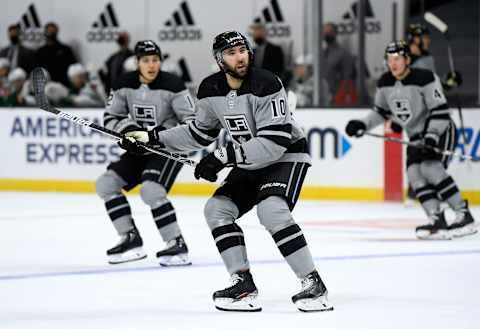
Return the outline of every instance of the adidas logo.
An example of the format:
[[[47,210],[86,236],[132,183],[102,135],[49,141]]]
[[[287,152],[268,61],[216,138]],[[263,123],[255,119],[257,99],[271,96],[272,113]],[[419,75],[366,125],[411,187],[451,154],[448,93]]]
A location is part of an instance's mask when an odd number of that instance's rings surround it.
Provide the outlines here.
[[[258,16],[253,19],[253,23],[260,23],[266,25],[267,33],[268,37],[290,37],[291,33],[290,26],[285,24],[284,16],[277,0],[271,0],[269,5],[264,8]]]
[[[106,6],[104,11],[100,14],[98,19],[92,23],[91,30],[87,34],[87,42],[111,42],[116,40],[119,33],[118,28],[119,28],[119,24],[117,16],[115,13],[112,3],[108,3]]]
[[[20,25],[22,32],[21,37],[23,41],[32,42],[39,42],[43,41],[44,37],[42,26],[39,17],[35,8],[34,4],[30,4],[28,7],[26,12],[22,15],[18,24]]]
[[[342,19],[349,22],[341,22],[337,24],[337,34],[351,34],[356,33],[357,28],[358,8],[359,3],[356,0],[344,14],[343,13]],[[365,19],[366,17],[365,27],[366,33],[381,33],[381,23],[379,20],[375,20],[375,16],[371,5],[370,0],[367,0],[365,8]]]
[[[171,18],[167,20],[164,24],[165,28],[160,30],[158,34],[159,41],[187,41],[200,40],[202,36],[201,30],[194,28],[195,23],[187,2],[183,1],[180,5],[179,9],[174,11]]]

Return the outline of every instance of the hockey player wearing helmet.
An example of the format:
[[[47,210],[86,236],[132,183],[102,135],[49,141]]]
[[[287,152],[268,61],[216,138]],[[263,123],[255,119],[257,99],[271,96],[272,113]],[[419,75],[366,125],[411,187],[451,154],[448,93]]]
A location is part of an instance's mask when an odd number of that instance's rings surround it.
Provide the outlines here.
[[[151,209],[152,216],[163,240],[167,243],[167,247],[156,255],[161,266],[189,265],[188,249],[182,236],[174,208],[167,195],[182,166],[179,162],[148,152],[125,139],[122,147],[128,150],[117,161],[109,164],[107,171],[98,178],[96,184],[97,194],[104,200],[108,215],[121,239],[117,245],[107,251],[107,255],[111,264],[137,260],[146,257],[146,253],[142,250],[143,241],[136,227],[128,201],[122,190],[127,191],[141,184],[140,195],[142,199]],[[105,127],[123,134],[129,131],[157,129],[167,129],[191,119],[194,115],[193,101],[182,80],[173,74],[161,71],[161,50],[151,39],[136,43],[135,52],[138,63],[138,70],[126,73],[115,83],[109,98],[104,118]]]
[[[432,71],[409,67],[410,58],[408,45],[402,41],[389,43],[385,51],[385,56],[390,71],[381,76],[378,82],[373,110],[366,118],[349,121],[346,127],[346,132],[349,136],[360,137],[367,131],[372,129],[388,119],[402,127],[411,142],[418,142],[420,147],[408,146],[406,164],[408,179],[418,199],[431,223],[416,227],[416,234],[419,239],[448,239],[476,233],[474,220],[469,210],[467,201],[462,199],[459,189],[453,179],[446,171],[450,158],[432,149],[453,150],[455,142],[455,126],[450,116],[450,111],[439,79]],[[439,205],[442,201],[446,202],[456,214],[456,220],[449,226],[446,221],[444,212]]]
[[[199,87],[195,120],[186,125],[162,131],[157,129],[149,133],[140,131],[126,133],[130,138],[165,147],[168,151],[185,152],[206,147],[218,137],[221,128],[225,129],[231,137],[231,142],[202,158],[195,168],[195,177],[215,182],[219,172],[226,167],[232,167],[227,177],[206,204],[204,213],[219,252],[232,280],[232,285],[213,294],[214,303],[217,309],[228,311],[260,311],[261,307],[256,298],[258,292],[253,280],[247,255],[243,231],[237,223],[242,216],[256,206],[260,222],[272,236],[280,251],[294,272],[301,279],[302,290],[291,299],[301,311],[325,311],[333,309],[327,298],[327,290],[316,269],[307,243],[300,227],[295,222],[291,213],[297,201],[310,161],[305,134],[291,116],[285,91],[279,79],[270,71],[251,67],[253,54],[246,37],[237,31],[227,31],[216,36],[213,43],[213,55],[221,71],[211,75],[203,80]]]

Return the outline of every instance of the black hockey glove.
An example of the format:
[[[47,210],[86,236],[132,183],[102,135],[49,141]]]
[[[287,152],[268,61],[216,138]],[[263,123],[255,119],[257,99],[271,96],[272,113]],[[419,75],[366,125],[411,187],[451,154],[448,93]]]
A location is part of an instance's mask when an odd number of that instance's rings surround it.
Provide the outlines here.
[[[236,152],[232,143],[230,141],[226,147],[220,148],[210,153],[206,156],[202,158],[200,162],[195,167],[194,175],[196,179],[204,178],[206,180],[211,182],[215,182],[218,178],[217,174],[224,168],[231,165],[235,166],[237,162]]]
[[[348,123],[345,130],[347,135],[351,137],[362,137],[366,130],[366,126],[365,123],[359,120],[352,120],[348,122]]]
[[[421,149],[422,158],[425,160],[433,160],[437,159],[439,154],[432,148],[438,148],[438,139],[439,139],[438,135],[430,133],[427,133],[423,139],[423,145],[425,145],[426,146]]]
[[[138,144],[138,141],[149,145],[155,148],[163,148],[165,147],[162,143],[158,141],[158,132],[166,129],[161,126],[159,126],[149,131],[143,128],[137,128],[126,131],[124,136],[118,144],[121,148],[126,150],[131,153],[137,155],[143,155],[150,152]]]
[[[125,134],[132,132],[138,132],[147,133],[147,130],[143,128],[136,127],[132,127],[132,129],[127,129],[123,132],[124,134],[122,139],[118,143],[119,147],[134,155],[143,155],[147,153],[149,152],[138,144],[136,139],[132,137],[127,137]]]
[[[451,71],[446,74],[443,84],[443,85],[446,90],[449,90],[458,87],[462,85],[463,81],[462,74],[461,76],[460,72],[455,71],[453,72]]]

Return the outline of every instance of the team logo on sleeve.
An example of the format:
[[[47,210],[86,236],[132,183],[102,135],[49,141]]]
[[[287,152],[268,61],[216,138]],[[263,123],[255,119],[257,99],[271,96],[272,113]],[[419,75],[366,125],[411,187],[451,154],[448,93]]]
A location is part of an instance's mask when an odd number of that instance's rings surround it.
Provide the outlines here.
[[[251,139],[253,135],[246,119],[245,115],[241,114],[242,115],[230,115],[224,116],[227,128],[232,139],[237,143],[241,144]]]
[[[411,119],[412,115],[412,113],[410,103],[408,99],[395,99],[397,100],[393,100],[392,112],[398,119],[406,123],[407,122]]]
[[[143,105],[133,104],[134,114],[135,120],[144,127],[152,126],[156,125],[156,109],[155,105]]]

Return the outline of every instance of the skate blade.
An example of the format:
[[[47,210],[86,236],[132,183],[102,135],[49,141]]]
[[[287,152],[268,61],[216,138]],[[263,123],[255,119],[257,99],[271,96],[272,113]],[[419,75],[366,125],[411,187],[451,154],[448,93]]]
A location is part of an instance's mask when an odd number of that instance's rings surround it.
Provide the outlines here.
[[[300,311],[305,312],[318,312],[333,311],[334,309],[333,305],[330,304],[326,296],[319,296],[321,297],[313,298],[308,298],[299,300],[295,302],[295,304]]]
[[[188,254],[178,254],[180,255],[168,256],[164,256],[158,257],[158,260],[160,265],[165,267],[174,266],[187,266],[192,264],[190,260],[189,259]]]
[[[257,294],[251,294],[240,299],[226,298],[218,298],[214,299],[215,308],[222,311],[245,312],[260,312],[262,309],[257,299]]]
[[[463,227],[455,229],[451,229],[450,232],[451,236],[455,238],[466,237],[464,236],[472,235],[478,232],[477,228],[474,222]]]
[[[147,257],[147,254],[144,252],[142,247],[138,247],[127,251],[123,253],[119,254],[109,255],[108,258],[109,258],[108,263],[111,264],[119,264],[127,262],[130,262],[143,259]]]
[[[416,232],[416,236],[418,239],[425,240],[449,240],[452,238],[447,230],[440,230],[433,234],[432,235],[429,231],[423,230]]]

